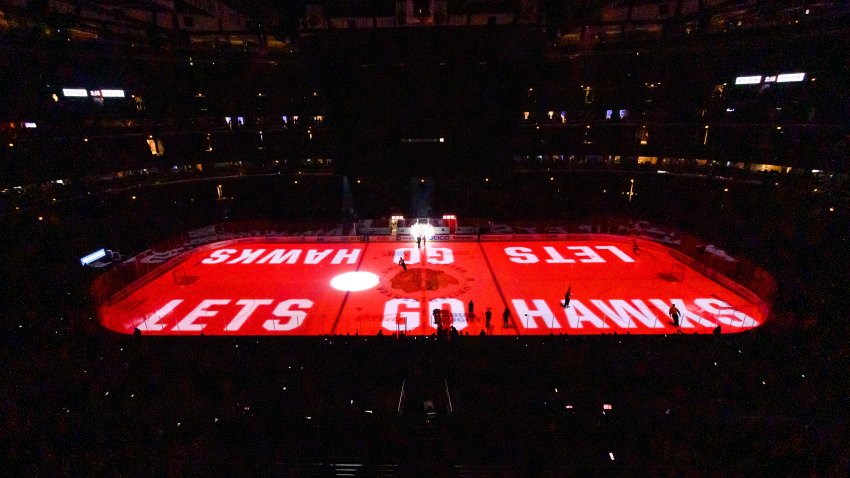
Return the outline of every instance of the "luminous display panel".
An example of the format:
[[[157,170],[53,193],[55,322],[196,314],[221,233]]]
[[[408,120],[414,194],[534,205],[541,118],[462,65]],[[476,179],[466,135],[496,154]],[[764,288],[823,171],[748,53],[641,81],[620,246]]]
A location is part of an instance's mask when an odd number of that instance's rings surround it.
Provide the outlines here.
[[[736,85],[740,85],[757,84],[761,83],[762,77],[760,76],[742,76],[736,78],[735,83]]]
[[[805,73],[787,73],[785,74],[781,74],[777,76],[776,82],[780,83],[787,82],[802,82],[805,78]]]
[[[63,88],[62,90],[64,97],[88,97],[88,90],[81,88]]]
[[[107,98],[124,98],[125,94],[124,90],[118,89],[103,89],[100,90],[102,97]]]
[[[84,266],[88,265],[106,256],[106,249],[101,249],[85,256],[80,259],[81,264]]]

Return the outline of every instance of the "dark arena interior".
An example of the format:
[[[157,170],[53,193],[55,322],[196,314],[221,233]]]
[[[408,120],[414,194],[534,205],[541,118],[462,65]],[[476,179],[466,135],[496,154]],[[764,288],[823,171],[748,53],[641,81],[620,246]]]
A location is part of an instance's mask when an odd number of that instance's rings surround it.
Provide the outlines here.
[[[850,471],[848,297],[850,190],[850,5],[847,1],[665,0],[293,0],[278,2],[235,0],[1,0],[0,5],[0,247],[2,342],[0,433],[4,477],[249,476],[557,477],[612,476],[712,477],[847,476]],[[669,305],[684,308],[680,323],[670,322]]]

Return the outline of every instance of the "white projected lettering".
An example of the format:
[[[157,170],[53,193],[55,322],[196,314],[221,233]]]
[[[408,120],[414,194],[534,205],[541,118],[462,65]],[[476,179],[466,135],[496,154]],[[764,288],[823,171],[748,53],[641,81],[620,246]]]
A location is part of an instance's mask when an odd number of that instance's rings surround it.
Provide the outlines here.
[[[450,264],[454,262],[454,255],[452,250],[448,248],[434,247],[428,247],[426,253],[426,262],[432,264]],[[408,247],[404,248],[397,248],[393,254],[392,263],[397,264],[402,257],[407,265],[412,265],[419,264],[421,259],[421,253],[420,249],[413,247],[411,248]]]
[[[759,326],[760,322],[745,312],[718,298],[673,299],[573,299],[567,309],[556,299],[526,298],[511,298],[509,304],[515,321],[520,328],[540,333],[550,329],[555,333],[574,331],[617,331],[637,333],[653,330],[672,333],[676,330],[668,314],[669,307],[675,304],[681,312],[679,329],[707,333],[719,325],[727,329],[749,329]],[[212,333],[243,333],[247,330],[279,333],[293,331],[303,326],[315,301],[308,299],[243,298],[239,299],[207,299],[188,302],[182,299],[171,300],[135,323],[139,330],[150,333],[185,334]],[[393,298],[382,303],[381,308],[372,312],[381,328],[392,333],[428,332],[438,329],[432,315],[439,309],[443,328],[453,327],[460,331],[470,326],[463,301],[456,298],[436,298],[425,302],[410,298]]]
[[[384,305],[382,325],[383,328],[392,332],[402,332],[407,333],[418,328],[421,320],[419,309],[419,302],[413,299],[400,299],[388,300]]]
[[[237,305],[243,305],[242,309],[237,314],[228,324],[224,329],[226,331],[239,331],[241,328],[248,319],[260,306],[271,305],[274,301],[270,299],[262,299],[256,300],[244,299],[236,302]]]
[[[508,247],[504,249],[505,253],[510,259],[510,261],[519,264],[535,264],[542,260],[547,263],[554,264],[599,263],[606,263],[610,261],[630,263],[636,262],[633,258],[613,244],[603,246],[571,246],[558,248],[554,246],[539,246],[542,251],[536,252],[530,247]]]
[[[530,263],[535,263],[540,262],[536,255],[533,254],[531,249],[527,247],[505,247],[505,252],[510,258],[512,262],[525,264]]]
[[[210,318],[215,316],[220,312],[216,310],[209,310],[210,307],[230,304],[230,300],[226,299],[209,299],[203,301],[193,310],[186,316],[175,326],[175,330],[179,331],[198,332],[203,330],[207,324],[200,324],[195,321],[201,318]]]
[[[267,264],[271,265],[288,264],[318,265],[328,263],[336,265],[343,264],[351,265],[356,264],[360,256],[361,249],[285,249],[241,249],[223,248],[211,252],[208,256],[201,260],[201,264],[206,265],[225,264]]]
[[[307,312],[302,309],[310,309],[313,305],[313,301],[306,299],[291,299],[280,302],[274,310],[273,315],[277,317],[287,318],[286,322],[273,319],[266,320],[263,324],[264,329],[271,332],[283,332],[292,330],[301,326],[304,322],[307,316]]]
[[[167,326],[158,322],[168,315],[184,301],[180,299],[176,299],[172,300],[149,316],[144,319],[138,326],[138,329],[144,331],[161,331]]]
[[[401,333],[426,337],[452,328],[464,335],[517,336],[623,334],[639,335],[735,333],[753,330],[769,319],[770,304],[761,300],[755,291],[709,276],[694,262],[653,241],[606,234],[574,234],[554,229],[532,235],[515,227],[509,232],[477,242],[474,232],[418,243],[408,234],[370,240],[354,235],[325,237],[303,229],[276,238],[228,236],[217,228],[206,228],[190,235],[188,241],[165,251],[144,253],[141,258],[156,257],[151,264],[168,263],[157,269],[140,260],[138,272],[157,271],[98,307],[102,325],[117,332],[150,335],[234,335],[323,336],[330,335],[371,336]],[[118,256],[108,249],[87,251],[81,262],[97,261],[86,268],[114,261]],[[769,276],[756,276],[770,287]],[[104,272],[123,270],[128,263]],[[344,234],[346,227],[338,226],[336,234]]]
[[[561,303],[543,299],[512,299],[511,303],[515,314],[523,328],[528,329],[586,329],[590,328],[632,331],[652,329],[662,329],[675,330],[666,312],[673,303],[682,311],[680,328],[691,329],[702,328],[707,331],[719,325],[741,329],[757,327],[761,324],[748,314],[719,299],[711,298],[697,298],[692,301],[677,298],[666,301],[659,299],[610,299],[606,300],[590,299],[585,301],[574,299],[570,302],[570,307],[564,308]],[[566,327],[561,325],[565,321]]]
[[[283,332],[293,330],[302,325],[307,317],[307,310],[313,306],[313,301],[306,299],[290,299],[278,301],[273,310],[269,307],[275,304],[275,299],[212,299],[202,300],[175,324],[176,318],[181,316],[174,312],[179,306],[183,314],[192,304],[185,305],[181,298],[170,301],[162,307],[142,320],[137,327],[140,331],[150,332],[187,333],[196,334],[200,331],[214,333],[230,333],[239,332],[248,327],[254,329],[260,320],[264,330],[270,332]],[[206,323],[197,323],[202,318],[207,319]],[[255,325],[249,325],[253,319]]]

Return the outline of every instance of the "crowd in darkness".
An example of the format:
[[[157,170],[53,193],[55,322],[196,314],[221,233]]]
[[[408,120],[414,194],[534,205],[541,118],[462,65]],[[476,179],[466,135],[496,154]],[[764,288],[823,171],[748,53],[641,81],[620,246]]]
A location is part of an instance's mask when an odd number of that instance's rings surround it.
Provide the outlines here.
[[[429,337],[413,338],[334,336],[307,339],[229,338],[157,339],[107,334],[71,306],[61,320],[42,320],[10,333],[5,384],[18,399],[3,402],[3,438],[7,464],[16,476],[120,476],[182,474],[242,475],[314,468],[327,459],[353,459],[368,465],[394,464],[410,474],[457,465],[489,464],[526,473],[557,469],[572,470],[577,476],[621,469],[661,475],[836,476],[846,469],[846,388],[838,378],[846,367],[847,343],[838,337],[811,331],[794,334],[794,340],[775,335],[720,338],[705,336],[635,337],[631,336],[506,338],[462,336],[448,342]],[[425,399],[437,403],[433,418],[423,412]]]
[[[731,183],[731,194],[704,179],[665,178],[637,176],[643,194],[632,202],[592,191],[621,185],[621,175],[598,173],[592,176],[495,177],[450,200],[442,191],[453,190],[453,178],[435,179],[437,207],[473,214],[492,204],[505,221],[519,220],[547,206],[548,218],[574,218],[586,213],[630,214],[701,234],[735,254],[753,257],[777,277],[780,286],[773,317],[785,325],[732,336],[687,335],[642,337],[625,335],[518,337],[397,337],[329,336],[308,338],[228,337],[161,338],[117,335],[99,327],[88,289],[91,277],[74,263],[78,250],[100,240],[139,248],[195,226],[256,216],[256,209],[291,220],[303,205],[313,202],[317,218],[337,219],[341,178],[303,178],[297,191],[285,178],[257,189],[248,177],[224,185],[235,197],[221,204],[210,181],[143,189],[51,209],[46,221],[9,217],[4,231],[9,275],[16,285],[7,292],[2,376],[5,399],[0,402],[0,433],[7,468],[16,476],[72,476],[328,474],[336,463],[358,463],[375,473],[387,467],[404,476],[445,475],[471,470],[493,474],[580,476],[615,473],[673,476],[837,476],[847,471],[847,385],[843,377],[848,365],[846,306],[837,277],[846,254],[842,220],[826,214],[817,199],[800,200],[795,190]],[[388,183],[366,180],[351,190],[357,209],[377,213],[385,200],[408,201]],[[251,190],[277,188],[282,199],[276,210],[267,195],[252,196]],[[755,205],[782,210],[783,214],[760,215]],[[670,196],[694,195],[680,208]],[[424,402],[434,402],[434,417],[425,413]],[[535,190],[537,197],[515,195],[517,190]],[[821,257],[806,260],[814,249]]]

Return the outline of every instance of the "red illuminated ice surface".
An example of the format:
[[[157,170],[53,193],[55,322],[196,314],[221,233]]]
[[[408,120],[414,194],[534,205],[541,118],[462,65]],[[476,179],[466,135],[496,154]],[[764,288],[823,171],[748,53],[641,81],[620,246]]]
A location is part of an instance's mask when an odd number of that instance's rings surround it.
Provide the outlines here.
[[[663,246],[642,248],[638,254],[624,241],[607,238],[597,240],[502,242],[429,242],[421,248],[409,243],[394,242],[295,244],[262,241],[205,246],[165,266],[158,276],[120,294],[100,308],[102,325],[120,333],[132,333],[136,327],[146,334],[177,335],[295,335],[400,333],[429,336],[437,331],[437,322],[473,336],[483,331],[497,335],[599,334],[603,333],[668,334],[677,331],[667,313],[674,303],[681,312],[679,331],[709,333],[718,325],[725,334],[757,328],[768,317],[765,305],[752,294],[726,280],[724,286],[689,267]],[[567,289],[571,296],[568,308],[563,305]],[[491,317],[489,326],[485,318],[489,309]]]

